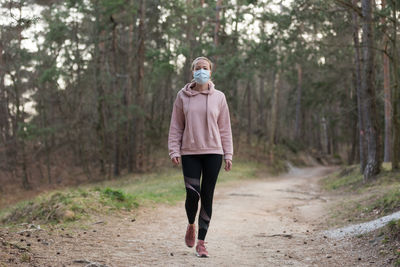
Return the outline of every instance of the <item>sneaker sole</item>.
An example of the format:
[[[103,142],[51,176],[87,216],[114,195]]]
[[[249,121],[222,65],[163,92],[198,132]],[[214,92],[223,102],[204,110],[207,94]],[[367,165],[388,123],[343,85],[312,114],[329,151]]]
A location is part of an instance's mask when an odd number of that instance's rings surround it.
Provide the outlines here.
[[[196,253],[196,256],[200,258],[207,258],[210,256],[207,255],[203,255],[205,254],[199,255],[201,254]]]
[[[194,247],[195,243],[194,241],[193,245],[188,244],[188,243],[185,238],[185,243],[187,247],[191,248]]]

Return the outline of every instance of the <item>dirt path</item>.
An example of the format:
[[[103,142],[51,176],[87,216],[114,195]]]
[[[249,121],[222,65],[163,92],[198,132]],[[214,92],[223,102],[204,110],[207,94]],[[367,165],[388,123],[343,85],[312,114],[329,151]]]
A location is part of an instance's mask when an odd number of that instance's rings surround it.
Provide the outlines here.
[[[141,209],[137,215],[127,213],[120,217],[102,218],[102,222],[92,225],[90,229],[71,231],[68,235],[60,229],[51,236],[40,236],[48,244],[38,243],[31,246],[39,266],[86,266],[85,261],[73,262],[78,259],[115,266],[259,266],[376,266],[369,259],[359,255],[360,251],[344,240],[340,242],[324,237],[322,233],[326,228],[324,220],[327,215],[327,204],[335,199],[321,196],[316,182],[333,168],[319,168],[295,169],[290,173],[280,177],[243,181],[217,185],[211,224],[206,240],[210,258],[195,258],[194,248],[187,248],[184,243],[184,234],[186,227],[186,218],[183,202],[173,207],[164,205],[151,209]]]

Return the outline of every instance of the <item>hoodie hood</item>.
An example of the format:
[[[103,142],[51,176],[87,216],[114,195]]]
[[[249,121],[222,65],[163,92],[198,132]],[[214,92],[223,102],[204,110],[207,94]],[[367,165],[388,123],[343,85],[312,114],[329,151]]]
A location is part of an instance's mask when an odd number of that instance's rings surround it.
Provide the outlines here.
[[[209,80],[208,85],[208,90],[199,91],[193,90],[194,86],[195,88],[196,82],[187,83],[182,89],[183,93],[189,97],[189,107],[190,105],[190,101],[192,97],[197,95],[200,94],[206,94],[207,96],[206,106],[206,110],[207,126],[210,139],[214,138],[210,124],[210,120],[211,120],[209,112],[209,96],[215,92],[215,86],[213,82]],[[191,114],[189,111],[188,116],[188,120],[189,124],[188,126],[191,143],[194,143],[193,131],[192,126]]]
[[[198,94],[213,94],[215,91],[215,86],[213,82],[209,80],[208,85],[208,90],[199,91],[192,89],[195,87],[196,83],[196,82],[187,83],[182,89],[184,93],[188,96],[194,96]]]

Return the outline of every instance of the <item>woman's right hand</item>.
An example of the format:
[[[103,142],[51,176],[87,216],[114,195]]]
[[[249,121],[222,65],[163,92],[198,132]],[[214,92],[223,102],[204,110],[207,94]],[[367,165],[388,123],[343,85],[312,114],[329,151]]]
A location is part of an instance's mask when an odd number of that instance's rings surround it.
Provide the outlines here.
[[[175,157],[171,159],[173,160],[172,161],[174,165],[178,166],[180,162],[180,157]]]

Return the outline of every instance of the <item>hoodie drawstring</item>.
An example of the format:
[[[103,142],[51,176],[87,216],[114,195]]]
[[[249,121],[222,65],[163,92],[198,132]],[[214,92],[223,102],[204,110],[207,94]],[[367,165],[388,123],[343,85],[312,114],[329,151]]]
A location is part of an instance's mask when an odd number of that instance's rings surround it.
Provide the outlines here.
[[[208,110],[209,102],[209,94],[207,94],[206,112],[207,125],[209,133],[210,138],[213,139],[213,136],[210,125],[209,118],[210,114],[209,116],[209,108]]]
[[[191,116],[188,119],[190,125],[189,126],[189,131],[190,135],[191,143],[194,143],[193,129],[192,125],[191,112],[188,112],[188,116]],[[190,102],[192,97],[189,97],[189,108],[190,106]]]

